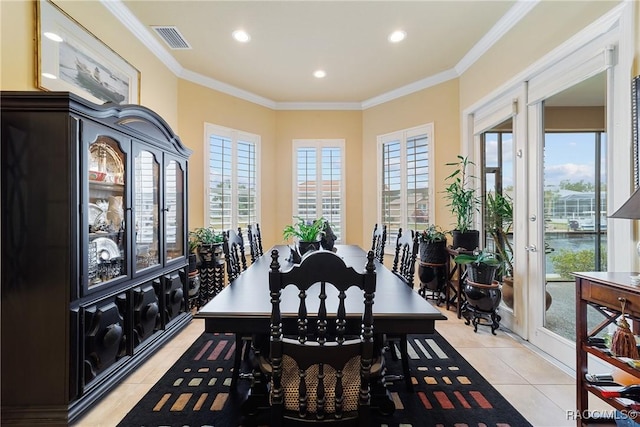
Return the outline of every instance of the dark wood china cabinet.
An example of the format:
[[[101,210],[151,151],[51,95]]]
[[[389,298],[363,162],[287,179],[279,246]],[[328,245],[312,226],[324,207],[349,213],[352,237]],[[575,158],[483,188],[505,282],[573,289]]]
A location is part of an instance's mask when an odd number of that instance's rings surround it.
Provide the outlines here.
[[[184,281],[187,265],[187,179],[189,151],[159,115],[139,105],[96,105],[67,92],[5,92],[1,93],[2,183],[2,250],[1,339],[2,423],[65,425],[74,420],[191,320],[186,301],[187,289]]]

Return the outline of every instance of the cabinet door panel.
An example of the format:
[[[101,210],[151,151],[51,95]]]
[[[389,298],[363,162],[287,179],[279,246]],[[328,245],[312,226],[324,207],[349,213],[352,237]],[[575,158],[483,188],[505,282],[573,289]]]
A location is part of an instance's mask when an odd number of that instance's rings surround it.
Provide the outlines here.
[[[167,262],[176,259],[185,258],[185,243],[184,239],[185,229],[185,201],[184,182],[185,172],[180,163],[174,160],[168,160],[165,169],[165,242],[166,246],[165,249]]]
[[[135,230],[135,250],[136,256],[135,271],[139,272],[160,265],[160,196],[159,182],[160,178],[160,164],[156,155],[148,150],[141,150],[135,155],[134,168],[134,208]]]
[[[151,336],[162,328],[160,308],[160,302],[152,281],[133,289],[133,341],[134,349]]]
[[[126,179],[126,154],[125,149],[117,139],[100,133],[95,139],[91,140],[87,148],[87,167],[88,193],[86,210],[88,229],[87,271],[87,286],[89,290],[98,288],[128,277],[127,251],[127,217],[125,213],[128,207],[125,193]]]
[[[93,305],[84,308],[84,382],[85,386],[89,384],[97,377],[104,373],[121,358],[126,356],[126,349],[127,339],[125,322],[127,307],[127,298],[125,293],[112,297]]]
[[[185,299],[184,284],[180,276],[179,271],[176,271],[160,277],[160,283],[162,288],[162,292],[164,315],[164,325],[168,324],[181,313],[185,312]]]

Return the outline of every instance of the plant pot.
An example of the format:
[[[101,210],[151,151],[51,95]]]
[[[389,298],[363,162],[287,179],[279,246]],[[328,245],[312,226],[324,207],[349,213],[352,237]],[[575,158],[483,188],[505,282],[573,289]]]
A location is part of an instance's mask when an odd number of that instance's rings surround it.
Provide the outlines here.
[[[479,240],[480,238],[478,230],[468,230],[464,232],[460,232],[459,230],[452,230],[452,248],[457,249],[462,248],[471,251],[479,247]]]
[[[215,243],[213,244],[207,244],[198,246],[198,251],[197,249],[200,264],[210,265],[222,263],[223,253],[223,249],[222,247],[223,243]]]
[[[300,256],[304,256],[304,254],[311,251],[315,251],[320,250],[321,246],[321,242],[319,241],[308,242],[304,241],[300,241],[299,243],[298,241],[298,251],[300,255]]]
[[[464,291],[468,304],[478,310],[485,312],[492,312],[497,308],[500,303],[502,298],[502,294],[499,282],[494,281],[490,284],[477,283],[467,279],[465,282]]]
[[[441,291],[445,288],[447,276],[447,266],[445,263],[439,264],[424,263],[420,261],[418,269],[418,276],[422,287],[434,291]]]
[[[483,284],[491,284],[493,283],[498,266],[485,264],[479,263],[481,264],[472,264],[468,265],[466,270],[467,274],[467,279],[473,282]]]
[[[503,277],[502,288],[502,300],[508,308],[513,309],[514,293],[514,282],[513,277]],[[552,303],[552,296],[549,292],[545,290],[545,310],[549,309]]]
[[[446,250],[446,246],[447,242],[443,240],[443,241],[434,242],[420,241],[419,247],[420,261],[424,263],[435,264],[443,264],[447,262],[448,258],[448,254]]]
[[[514,293],[514,282],[513,277],[504,277],[502,284],[502,300],[508,308],[513,309]]]

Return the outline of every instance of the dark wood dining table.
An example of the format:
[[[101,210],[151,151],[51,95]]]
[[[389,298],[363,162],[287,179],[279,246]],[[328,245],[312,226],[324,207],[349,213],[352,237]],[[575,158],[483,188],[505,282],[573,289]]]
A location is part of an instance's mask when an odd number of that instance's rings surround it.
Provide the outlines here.
[[[285,270],[295,265],[290,260],[290,247],[278,244],[259,258],[244,272],[197,312],[195,317],[205,319],[205,332],[251,334],[262,343],[253,347],[259,353],[268,341],[271,307],[268,279],[273,250],[277,250],[281,270]],[[447,319],[440,311],[407,285],[402,279],[376,260],[376,289],[373,307],[375,340],[381,345],[384,334],[420,333],[427,334],[435,332],[435,321]],[[261,372],[254,367],[252,384],[248,395],[242,405],[242,411],[246,416],[255,413],[258,409],[268,406],[268,395],[266,383]],[[363,272],[367,260],[367,252],[356,245],[336,245],[333,251],[343,259],[346,265]],[[298,305],[297,289],[291,285],[282,291],[280,308],[285,331],[287,320],[295,321]],[[382,380],[372,386],[372,406],[383,414],[391,414],[394,409],[394,404]],[[348,321],[347,329],[359,328],[362,314],[362,294],[357,298],[350,298],[348,293],[360,291],[353,288],[347,292],[345,303],[348,317],[352,317],[353,323]],[[337,305],[337,293],[327,289],[327,310],[332,311],[332,300]],[[310,314],[316,308],[310,303],[307,308]],[[313,285],[308,292],[313,293]]]
[[[235,280],[198,311],[195,317],[204,319],[206,332],[255,333],[268,334],[271,310],[268,280],[272,249],[278,250],[281,269],[288,269],[294,264],[289,261],[290,249],[285,245],[278,245],[269,250]],[[373,308],[374,320],[374,329],[376,334],[413,333],[433,333],[435,329],[435,321],[447,319],[440,311],[407,285],[403,280],[376,260],[376,290]],[[367,251],[355,245],[336,245],[334,250],[336,254],[342,257],[347,265],[359,271],[365,268]],[[291,287],[283,290],[281,308],[283,318],[293,317],[297,314],[298,300],[295,290]],[[356,319],[361,315],[362,299],[347,297],[347,312]],[[349,301],[355,304],[350,310]],[[313,307],[309,306],[310,313]],[[331,299],[330,294],[327,305]]]

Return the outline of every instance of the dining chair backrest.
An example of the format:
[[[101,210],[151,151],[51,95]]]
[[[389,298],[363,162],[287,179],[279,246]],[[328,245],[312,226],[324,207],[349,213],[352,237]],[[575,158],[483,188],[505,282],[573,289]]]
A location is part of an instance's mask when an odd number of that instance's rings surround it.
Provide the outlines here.
[[[375,224],[373,231],[372,238],[372,245],[371,249],[374,253],[375,258],[382,264],[384,260],[384,250],[386,242],[387,236],[387,225],[385,224],[381,225]]]
[[[260,227],[258,223],[253,225],[249,224],[247,228],[247,234],[249,242],[251,262],[253,263],[258,258],[263,255],[263,251],[261,233]]]
[[[281,425],[284,419],[301,419],[323,421],[352,419],[363,426],[370,426],[370,377],[374,353],[372,308],[376,286],[376,277],[373,252],[369,251],[363,273],[347,266],[341,257],[329,251],[312,252],[303,258],[301,263],[283,272],[280,268],[278,251],[274,249],[271,254],[269,285],[272,306],[270,326],[270,351],[272,387],[270,391],[271,413],[271,426]],[[283,320],[280,307],[281,293],[285,286],[294,285],[299,299],[297,316],[290,335],[283,333]],[[362,315],[359,332],[349,331],[345,306],[348,288],[357,287],[361,292],[349,292],[349,298],[362,298]]]
[[[236,279],[241,273],[247,269],[247,264],[245,254],[244,242],[242,236],[241,228],[239,226],[236,233],[233,229],[230,229],[223,231],[223,248],[227,270],[227,275],[229,283]]]
[[[392,269],[393,272],[400,277],[411,287],[413,287],[414,276],[415,272],[415,265],[419,248],[418,235],[414,230],[408,230],[403,233],[403,231],[401,227],[398,232],[396,243],[394,259]]]

